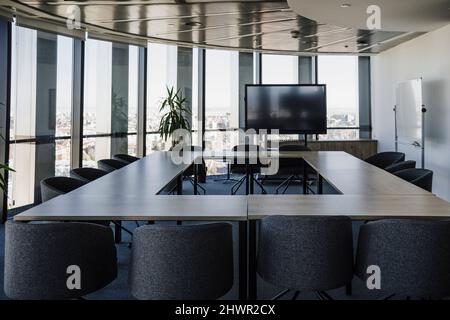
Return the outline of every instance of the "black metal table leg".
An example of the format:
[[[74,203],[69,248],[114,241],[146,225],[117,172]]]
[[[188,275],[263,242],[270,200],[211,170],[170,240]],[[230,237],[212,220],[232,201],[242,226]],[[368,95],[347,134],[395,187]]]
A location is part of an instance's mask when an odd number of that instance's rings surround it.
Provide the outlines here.
[[[177,193],[178,195],[182,195],[183,191],[183,176],[181,173],[177,178]]]
[[[247,221],[240,221],[239,224],[239,262],[238,260],[239,266],[239,300],[246,300],[247,298],[247,240]]]
[[[248,300],[257,300],[257,272],[256,268],[257,250],[257,243],[256,239],[257,235],[257,220],[249,220],[248,225],[249,223],[248,238],[248,248],[249,252],[248,263],[248,283],[249,289]]]
[[[246,162],[246,170],[245,168],[246,174],[245,172],[246,178],[245,180],[246,184],[246,195],[248,195],[250,190],[249,189],[249,183],[250,185],[249,176],[250,178],[249,171],[249,166]]]
[[[351,281],[346,285],[345,289],[346,293],[347,296],[351,296],[352,294],[352,283]]]
[[[122,231],[120,227],[122,222],[121,221],[117,221],[115,224],[115,229],[114,233],[115,243],[117,244],[121,243],[122,235]]]
[[[316,175],[318,176],[317,185],[317,193],[319,194],[323,194],[323,178],[320,174]]]
[[[197,172],[198,174],[197,164],[194,163],[193,165],[194,167],[193,166],[194,178],[194,195],[197,195],[198,189],[198,181]]]
[[[303,194],[307,194],[307,167],[306,160],[305,162],[302,158],[303,164]]]

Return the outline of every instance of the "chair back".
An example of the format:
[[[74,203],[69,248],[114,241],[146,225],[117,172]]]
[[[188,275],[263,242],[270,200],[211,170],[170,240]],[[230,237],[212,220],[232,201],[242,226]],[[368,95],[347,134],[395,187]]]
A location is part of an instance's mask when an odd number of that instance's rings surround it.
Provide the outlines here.
[[[65,194],[78,188],[86,184],[86,182],[81,180],[69,177],[49,177],[41,180],[40,184],[41,194],[41,198],[42,202],[47,201],[55,197],[60,195]]]
[[[113,155],[112,159],[122,161],[128,164],[136,161],[140,160],[140,158],[126,154],[116,154],[114,155]]]
[[[412,169],[416,167],[416,161],[410,160],[406,161],[404,161],[393,164],[385,168],[386,171],[392,173],[394,173],[401,170],[408,169]]]
[[[427,191],[432,192],[433,171],[426,169],[420,169],[417,168],[413,169],[407,169],[395,172],[394,174],[399,177]]]
[[[98,168],[105,171],[110,172],[121,168],[127,165],[129,163],[126,163],[126,162],[113,159],[103,159],[98,161],[97,162]]]
[[[215,299],[221,297],[233,286],[233,254],[232,231],[231,225],[226,223],[216,223],[186,226],[145,225],[134,230],[129,281],[132,295],[139,299]]]
[[[88,182],[94,181],[95,180],[109,173],[106,171],[94,168],[90,168],[86,167],[87,168],[76,168],[71,170],[70,173],[71,177]]]
[[[366,271],[370,265],[379,267],[381,275],[381,289],[386,292],[421,298],[438,298],[450,296],[450,221],[445,221],[394,219],[366,223],[360,227],[356,259],[355,274],[366,282],[370,274]]]
[[[6,225],[5,238],[5,257],[4,290],[8,297],[14,299],[71,299],[81,297],[104,287],[115,279],[117,275],[117,267],[116,250],[112,230],[107,227],[95,224],[74,222],[54,223],[41,223],[37,224],[8,221]],[[79,289],[77,285],[76,272],[81,272]],[[67,285],[75,285],[73,289]]]
[[[341,287],[349,283],[352,278],[353,270],[352,224],[349,217],[311,217],[289,216],[269,216],[261,221],[259,236],[259,242],[257,268],[259,275],[266,281],[277,286],[300,291],[323,291]]]
[[[364,160],[367,162],[373,165],[382,169],[384,169],[389,166],[396,163],[400,162],[405,161],[405,154],[400,152],[382,152],[374,155]]]

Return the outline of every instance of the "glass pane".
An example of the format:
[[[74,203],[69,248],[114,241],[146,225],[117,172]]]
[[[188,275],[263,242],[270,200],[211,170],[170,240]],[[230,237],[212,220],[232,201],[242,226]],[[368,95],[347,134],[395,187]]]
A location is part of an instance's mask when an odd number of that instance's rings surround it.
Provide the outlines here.
[[[72,67],[73,55],[73,40],[70,38],[62,36],[58,36],[57,59],[57,73],[56,96],[56,125],[55,136],[58,137],[64,136],[69,138],[71,134],[71,120],[72,98],[72,87],[73,71]]]
[[[111,133],[111,114],[112,70],[112,43],[98,40],[89,39],[86,41],[85,52],[84,106],[83,125],[83,134]]]
[[[69,176],[70,174],[71,147],[71,139],[64,139],[62,140],[56,140],[55,145],[55,176]]]
[[[35,184],[34,180],[35,164],[35,144],[31,143],[22,143],[18,144],[10,144],[9,165],[17,171],[13,172],[9,172],[8,206],[8,208],[15,208],[34,203],[34,188]]]
[[[319,135],[319,140],[355,140],[359,139],[359,129],[328,129],[326,135]]]
[[[111,138],[109,137],[97,137],[95,138],[87,138],[83,139],[83,167],[97,167],[96,161],[103,159],[107,159],[110,158],[111,150],[110,152]]]
[[[237,51],[206,50],[206,63],[205,86],[205,129],[218,129],[239,128],[239,121],[238,123],[239,112],[239,55]]]
[[[172,143],[170,138],[166,141],[165,141],[161,138],[159,134],[147,134],[146,137],[146,153],[147,155],[152,153],[155,151],[166,151],[170,149]]]
[[[298,57],[294,56],[263,54],[262,57],[262,84],[298,84],[298,74],[299,70],[298,65]]]
[[[177,77],[177,47],[168,45],[149,43],[148,46],[148,62],[147,101],[147,132],[157,132],[159,127],[159,123],[161,116],[159,111],[161,101],[166,95],[166,86],[171,87],[176,87]]]
[[[355,127],[359,126],[359,102],[358,57],[354,56],[338,56],[328,55],[318,57],[318,83],[327,85],[327,113],[328,127]]]
[[[139,62],[138,64],[139,51],[138,47],[134,46],[129,46],[129,76],[128,74],[129,82],[128,105],[128,132],[131,133],[137,132],[137,123],[138,101],[138,92],[139,88],[138,83],[138,76]]]
[[[11,86],[11,113],[10,134],[11,140],[20,139],[27,139],[35,137],[35,121],[36,99],[36,73],[37,63],[36,59],[37,51],[37,31],[20,27],[13,27],[13,36],[16,44],[12,46],[12,63]]]
[[[137,135],[128,135],[128,150],[127,154],[134,156],[137,156]]]

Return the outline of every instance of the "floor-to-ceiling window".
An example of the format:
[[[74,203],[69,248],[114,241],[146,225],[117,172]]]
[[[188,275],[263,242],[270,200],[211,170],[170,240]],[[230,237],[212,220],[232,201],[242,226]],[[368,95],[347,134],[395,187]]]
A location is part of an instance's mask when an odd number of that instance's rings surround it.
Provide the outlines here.
[[[262,80],[262,84],[299,84],[299,58],[296,56],[281,55],[267,54],[262,54],[261,70]],[[294,134],[288,135],[282,134],[277,136],[273,135],[269,135],[269,139],[274,140],[280,139],[281,140],[298,140],[299,136]]]
[[[205,132],[204,137],[206,150],[230,150],[233,146],[238,144],[239,112],[239,53],[234,51],[214,50],[206,49],[205,68]],[[217,174],[223,167],[223,163],[211,162],[208,167],[208,174]]]
[[[122,153],[137,154],[136,135],[137,130],[138,68],[138,48],[127,44],[115,43],[92,39],[88,39],[86,43],[85,60],[85,75],[83,127],[83,166],[95,167],[98,160],[108,158],[115,154]]]
[[[354,139],[359,139],[359,95],[358,56],[345,56],[325,55],[323,56],[318,56],[318,83],[327,85],[327,121],[328,131],[326,136],[320,136],[321,139],[333,139],[337,140]]]
[[[20,207],[40,201],[40,195],[39,182],[44,178],[55,175],[68,175],[70,168],[71,127],[72,87],[72,50],[73,40],[70,38],[14,25],[13,32],[11,91],[11,106],[9,163],[16,171],[9,174],[8,208]]]
[[[160,121],[162,115],[160,111],[161,102],[167,94],[167,88],[177,88],[177,47],[169,45],[148,43],[148,50],[147,93],[147,121],[146,153],[149,154],[157,150],[168,150],[171,146],[171,142],[170,138],[166,141],[160,137],[158,130]]]
[[[262,54],[262,84],[297,84],[299,81],[299,70],[298,57],[296,56],[279,55],[269,54]]]

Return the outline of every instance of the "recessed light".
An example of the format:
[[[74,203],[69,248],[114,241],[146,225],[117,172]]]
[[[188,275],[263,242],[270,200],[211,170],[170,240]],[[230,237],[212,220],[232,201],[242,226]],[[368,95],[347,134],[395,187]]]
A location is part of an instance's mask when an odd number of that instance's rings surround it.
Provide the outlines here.
[[[189,21],[185,23],[186,26],[195,27],[199,27],[204,25],[200,22],[196,21]]]
[[[348,8],[352,6],[352,5],[348,3],[344,3],[339,6],[342,8]]]

